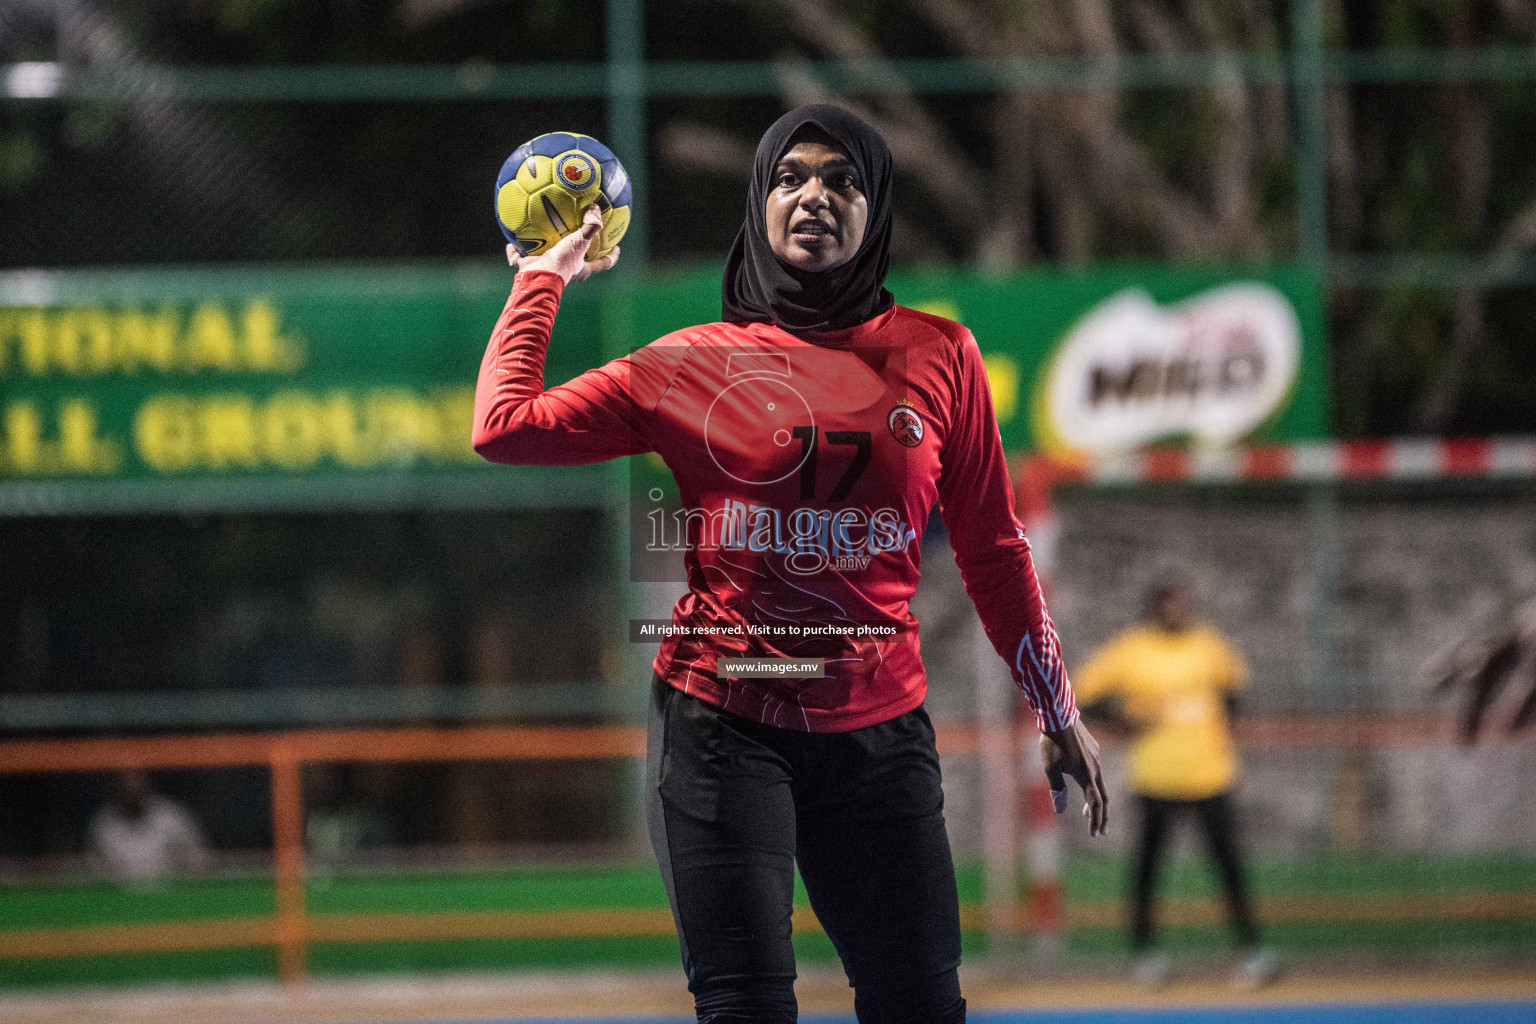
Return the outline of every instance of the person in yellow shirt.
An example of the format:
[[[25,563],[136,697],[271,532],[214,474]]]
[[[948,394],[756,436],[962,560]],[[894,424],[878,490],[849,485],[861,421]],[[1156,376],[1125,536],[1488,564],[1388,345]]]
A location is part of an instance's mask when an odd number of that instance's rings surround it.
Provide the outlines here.
[[[1212,627],[1195,622],[1189,591],[1181,582],[1167,581],[1153,588],[1148,599],[1149,622],[1131,628],[1108,643],[1072,675],[1077,698],[1086,715],[1122,729],[1133,737],[1128,782],[1139,806],[1141,822],[1134,872],[1131,926],[1133,950],[1138,954],[1136,975],[1152,987],[1165,983],[1172,968],[1167,956],[1153,952],[1153,915],[1159,869],[1170,826],[1191,814],[1198,822],[1221,875],[1235,943],[1243,955],[1237,979],[1256,986],[1271,981],[1278,968],[1273,956],[1260,948],[1241,860],[1231,796],[1238,774],[1238,762],[1229,729],[1229,718],[1237,693],[1246,685],[1248,673],[1243,659]]]

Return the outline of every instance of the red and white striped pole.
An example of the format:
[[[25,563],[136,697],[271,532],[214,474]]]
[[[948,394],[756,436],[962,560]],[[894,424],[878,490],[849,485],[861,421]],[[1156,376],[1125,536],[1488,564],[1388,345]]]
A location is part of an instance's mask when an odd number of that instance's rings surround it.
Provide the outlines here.
[[[1037,742],[1024,742],[1020,751],[1019,814],[1028,861],[1029,885],[1026,922],[1038,946],[1057,948],[1061,945],[1064,917],[1061,879],[1064,856],[1062,831],[1040,763]],[[1052,500],[1052,491],[1060,467],[1043,457],[1026,458],[1016,476],[1016,507],[1025,524],[1037,576],[1043,592],[1049,599],[1059,528]],[[1034,720],[1024,700],[1016,701],[1018,733],[1028,735]]]

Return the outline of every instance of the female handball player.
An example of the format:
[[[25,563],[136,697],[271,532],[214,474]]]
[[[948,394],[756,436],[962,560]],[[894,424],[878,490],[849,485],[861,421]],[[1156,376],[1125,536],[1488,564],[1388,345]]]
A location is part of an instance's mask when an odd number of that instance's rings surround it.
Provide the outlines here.
[[[682,552],[688,586],[654,664],[648,731],[647,784],[650,832],[673,911],[690,988],[700,1022],[795,1021],[791,919],[794,865],[847,973],[862,1024],[962,1022],[958,902],[916,623],[907,606],[919,577],[920,535],[936,500],[983,627],[1037,715],[1047,776],[1063,808],[1066,775],[1080,783],[1093,835],[1106,826],[1107,802],[1095,741],[1080,721],[1013,498],[981,357],[971,333],[955,322],[895,305],[885,286],[892,222],[892,161],[876,130],[842,108],[815,104],[791,111],[768,129],[756,151],[745,216],[724,272],[722,322],[685,328],[555,388],[543,387],[545,353],[564,287],[614,265],[619,251],[588,263],[583,257],[602,222],[594,207],[578,230],[539,256],[507,256],[520,271],[480,367],[472,443],[489,460],[513,464],[571,465],[657,452],[675,476],[689,530]]]

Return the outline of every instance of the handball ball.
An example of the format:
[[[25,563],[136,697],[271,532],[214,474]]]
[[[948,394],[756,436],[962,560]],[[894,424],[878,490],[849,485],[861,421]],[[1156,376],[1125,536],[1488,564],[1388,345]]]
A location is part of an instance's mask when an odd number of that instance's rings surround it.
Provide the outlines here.
[[[596,203],[602,213],[604,228],[593,240],[586,257],[589,261],[606,255],[620,241],[629,224],[632,191],[627,174],[613,152],[592,137],[558,131],[542,135],[518,147],[503,165],[496,181],[495,206],[497,221],[505,237],[524,256],[542,253],[579,226],[588,207]]]

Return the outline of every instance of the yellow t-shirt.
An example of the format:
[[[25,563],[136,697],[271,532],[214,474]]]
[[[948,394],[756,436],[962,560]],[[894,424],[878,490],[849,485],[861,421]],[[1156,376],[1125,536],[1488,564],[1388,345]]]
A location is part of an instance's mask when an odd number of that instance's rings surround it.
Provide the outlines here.
[[[1071,676],[1078,704],[1087,705],[1106,697],[1119,697],[1127,717],[1139,727],[1131,754],[1130,786],[1137,794],[1164,799],[1199,800],[1227,791],[1235,782],[1238,765],[1228,727],[1224,697],[1246,685],[1248,671],[1241,657],[1210,627],[1199,627],[1173,634],[1151,625],[1130,629],[1105,646]]]

